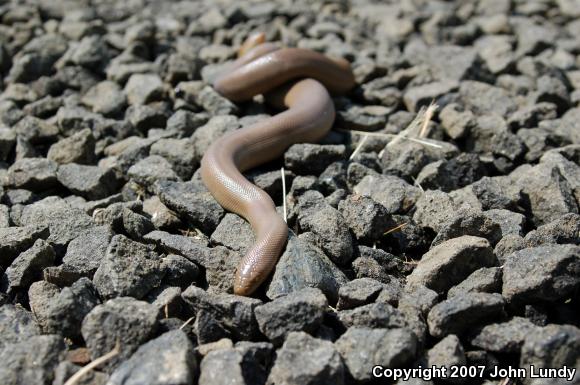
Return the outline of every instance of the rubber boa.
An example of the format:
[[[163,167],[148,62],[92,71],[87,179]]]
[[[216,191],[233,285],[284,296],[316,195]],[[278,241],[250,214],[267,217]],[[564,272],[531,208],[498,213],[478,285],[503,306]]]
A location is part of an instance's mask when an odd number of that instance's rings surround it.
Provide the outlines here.
[[[239,58],[223,73],[218,76],[213,85],[221,95],[235,102],[247,101],[259,94],[264,94],[268,102],[287,110],[252,125],[226,134],[213,143],[204,154],[201,163],[201,178],[214,197],[224,208],[245,218],[252,226],[256,241],[240,262],[234,278],[234,293],[238,295],[250,295],[265,281],[274,268],[288,238],[288,228],[281,216],[276,212],[275,204],[268,194],[248,181],[242,174],[246,170],[280,157],[291,144],[305,142],[316,142],[326,135],[334,122],[335,114],[334,105],[329,93],[343,94],[356,84],[349,63],[343,59],[331,59],[317,52],[298,48],[282,48],[275,44],[264,42],[263,34],[250,36],[242,45]]]

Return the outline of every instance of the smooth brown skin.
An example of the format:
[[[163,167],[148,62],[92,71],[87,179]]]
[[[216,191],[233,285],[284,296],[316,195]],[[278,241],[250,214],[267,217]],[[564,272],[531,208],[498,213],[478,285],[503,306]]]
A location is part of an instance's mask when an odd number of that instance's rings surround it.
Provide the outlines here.
[[[240,58],[214,82],[215,89],[228,99],[239,102],[251,99],[255,95],[267,93],[266,100],[274,105],[288,108],[285,111],[245,128],[228,133],[212,144],[201,161],[201,176],[208,189],[223,207],[244,217],[251,224],[257,240],[241,261],[235,276],[234,293],[238,295],[250,295],[260,286],[272,271],[287,241],[288,229],[269,195],[248,181],[242,174],[246,170],[277,158],[292,144],[303,142],[317,142],[330,130],[335,117],[334,105],[327,89],[334,93],[343,93],[354,87],[355,81],[348,62],[341,59],[334,60],[312,51],[294,48],[281,48],[271,43],[264,43],[263,35],[251,35],[240,49]]]

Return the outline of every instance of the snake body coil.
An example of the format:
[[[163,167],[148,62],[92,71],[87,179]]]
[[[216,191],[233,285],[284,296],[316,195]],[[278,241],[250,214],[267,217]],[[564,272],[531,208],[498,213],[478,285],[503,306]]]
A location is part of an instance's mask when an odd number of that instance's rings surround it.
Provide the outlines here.
[[[267,100],[273,104],[288,109],[276,115],[245,128],[228,133],[212,144],[201,161],[201,175],[203,181],[216,200],[227,210],[242,215],[251,225],[256,237],[255,243],[241,261],[236,273],[234,284],[234,293],[240,295],[250,295],[271,273],[287,241],[288,231],[286,224],[276,210],[275,205],[269,195],[248,181],[242,174],[246,170],[279,157],[291,144],[303,142],[315,142],[321,139],[332,126],[335,116],[334,106],[328,91],[335,93],[344,93],[354,86],[354,78],[349,63],[341,59],[335,60],[313,51],[295,48],[281,48],[271,43],[263,43],[263,35],[254,35],[247,39],[240,51],[240,56],[227,72],[218,77],[214,84],[215,89],[226,98],[236,102],[248,100],[259,94],[265,94]]]

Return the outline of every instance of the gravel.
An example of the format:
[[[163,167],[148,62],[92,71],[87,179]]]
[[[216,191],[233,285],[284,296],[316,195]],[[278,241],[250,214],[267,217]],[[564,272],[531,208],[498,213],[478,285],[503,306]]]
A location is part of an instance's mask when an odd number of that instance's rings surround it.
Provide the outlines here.
[[[119,354],[83,377],[79,384],[240,384],[357,384],[383,382],[372,378],[372,366],[404,370],[421,366],[483,365],[487,369],[477,385],[497,385],[502,381],[489,375],[495,367],[535,368],[579,367],[580,219],[580,5],[577,0],[532,1],[484,0],[417,2],[266,0],[258,2],[208,1],[5,1],[1,5],[0,85],[0,383],[62,385],[83,366],[119,346]],[[261,97],[237,105],[217,93],[210,84],[235,56],[245,37],[258,30],[286,46],[307,48],[350,61],[358,85],[346,95],[332,95],[337,117],[330,133],[317,143],[296,143],[274,161],[244,171],[245,176],[271,196],[281,214],[285,207],[290,237],[273,273],[252,298],[233,296],[233,274],[254,240],[251,226],[240,216],[224,211],[202,183],[199,167],[204,153],[219,137],[279,113]],[[385,382],[428,385],[476,383],[466,378],[414,379]],[[527,379],[522,385],[561,384],[564,379]],[[432,103],[438,104],[428,123],[415,117]]]

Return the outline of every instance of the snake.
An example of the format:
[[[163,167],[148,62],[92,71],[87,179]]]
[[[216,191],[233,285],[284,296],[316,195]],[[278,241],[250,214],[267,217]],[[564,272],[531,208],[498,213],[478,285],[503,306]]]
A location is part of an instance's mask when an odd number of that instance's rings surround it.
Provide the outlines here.
[[[335,117],[335,109],[331,94],[346,94],[356,83],[349,61],[343,58],[332,58],[318,52],[302,48],[284,47],[272,42],[266,42],[264,32],[250,35],[242,44],[238,52],[238,58],[215,78],[212,85],[220,95],[235,103],[250,101],[257,95],[263,95],[266,102],[282,111],[272,116],[245,127],[228,132],[212,143],[203,155],[200,166],[201,178],[210,193],[225,210],[238,214],[250,223],[256,241],[244,255],[236,269],[233,285],[234,295],[249,296],[267,279],[274,269],[288,239],[288,227],[269,195],[243,176],[245,171],[278,158],[293,144],[306,142],[315,143],[321,140],[332,127]]]

